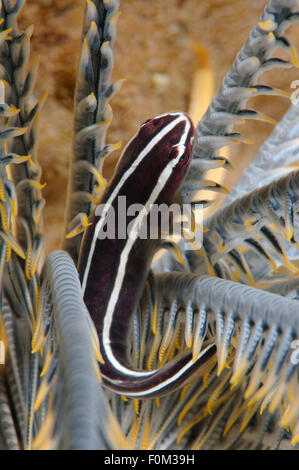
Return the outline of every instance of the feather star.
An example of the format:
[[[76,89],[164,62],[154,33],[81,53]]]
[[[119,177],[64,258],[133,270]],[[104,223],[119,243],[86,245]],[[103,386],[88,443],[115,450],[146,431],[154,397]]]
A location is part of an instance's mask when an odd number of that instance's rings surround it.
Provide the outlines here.
[[[128,360],[134,369],[148,373],[166,366],[187,350],[195,364],[205,347],[213,342],[218,350],[189,382],[161,397],[147,398],[129,397],[107,389],[101,375],[103,356],[97,331],[85,305],[77,270],[84,232],[89,233],[92,215],[108,185],[103,175],[103,163],[107,156],[119,147],[119,143],[106,143],[106,132],[112,120],[110,101],[124,81],[111,82],[119,0],[86,0],[75,97],[73,150],[66,215],[66,230],[62,249],[51,253],[43,263],[44,234],[42,229],[43,187],[36,147],[38,117],[45,97],[34,99],[34,86],[38,64],[30,59],[31,26],[21,32],[17,20],[25,0],[1,0],[0,44],[0,328],[0,443],[4,449],[296,449],[299,441],[299,273],[298,254],[299,172],[296,166],[299,155],[299,105],[297,89],[291,94],[258,80],[268,69],[299,67],[297,53],[288,36],[288,27],[299,22],[299,0],[270,0],[237,56],[206,111],[196,124],[191,164],[180,190],[179,201],[193,210],[199,205],[208,207],[211,200],[202,198],[201,191],[227,194],[226,187],[206,177],[208,170],[222,168],[225,172],[233,169],[224,146],[251,142],[233,128],[252,119],[275,123],[271,117],[246,105],[250,98],[262,95],[278,96],[290,101],[289,109],[247,168],[221,207],[198,227],[194,216],[190,231],[175,243],[171,240],[160,240],[135,309],[126,342]],[[281,47],[289,58],[281,59],[274,54]],[[194,236],[197,227],[203,241],[199,247]],[[164,77],[156,77],[161,87]]]

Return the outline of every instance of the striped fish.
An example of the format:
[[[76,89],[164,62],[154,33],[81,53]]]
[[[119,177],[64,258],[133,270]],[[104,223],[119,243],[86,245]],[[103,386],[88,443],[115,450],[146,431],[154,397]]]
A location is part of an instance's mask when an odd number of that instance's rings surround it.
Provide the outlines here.
[[[85,302],[97,330],[104,363],[100,366],[104,384],[110,389],[123,395],[137,398],[146,397],[158,397],[176,389],[186,383],[195,372],[215,354],[216,346],[212,343],[204,348],[195,362],[191,353],[179,355],[172,361],[160,368],[152,371],[134,370],[127,359],[128,338],[132,317],[139,301],[150,267],[153,255],[157,247],[157,240],[130,236],[110,238],[103,235],[108,224],[109,213],[118,213],[118,201],[120,196],[125,197],[127,208],[138,203],[143,209],[136,215],[126,217],[126,228],[130,227],[138,235],[143,222],[149,223],[149,215],[153,204],[171,204],[189,168],[194,134],[194,128],[190,118],[183,113],[168,113],[146,121],[126,147],[114,176],[101,201],[101,211],[96,207],[90,225],[85,232],[80,255],[78,268]],[[119,214],[122,219],[115,222],[118,230],[125,214]]]

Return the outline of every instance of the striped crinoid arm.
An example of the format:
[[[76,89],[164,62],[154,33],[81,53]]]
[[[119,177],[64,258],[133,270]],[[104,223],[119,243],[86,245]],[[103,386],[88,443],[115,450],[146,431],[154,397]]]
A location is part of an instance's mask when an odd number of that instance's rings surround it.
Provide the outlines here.
[[[21,2],[17,2],[13,8],[10,2],[1,2],[0,19],[0,58],[1,62],[0,81],[0,210],[1,214],[0,231],[0,274],[1,282],[5,261],[9,261],[12,250],[25,259],[26,247],[26,243],[22,244],[14,230],[19,203],[16,186],[10,177],[11,173],[21,171],[21,167],[28,164],[30,157],[23,149],[18,148],[19,139],[23,139],[27,129],[21,123],[21,108],[16,103],[12,96],[12,88],[11,84],[13,80],[12,74],[16,72],[17,66],[11,62],[10,49],[16,35],[15,26],[15,17],[21,6]]]
[[[299,142],[298,138],[299,128],[299,101],[295,100],[283,118],[277,125],[270,136],[262,146],[254,159],[244,171],[239,180],[225,200],[224,204],[227,205],[236,199],[252,191],[271,182],[296,168],[299,160]]]
[[[208,267],[209,274],[232,280],[238,280],[241,275],[242,282],[253,284],[259,280],[271,282],[298,271],[295,263],[290,260],[292,254],[298,251],[298,223],[299,171],[293,171],[287,175],[234,201],[220,210],[206,221],[207,232],[203,234],[203,240],[200,252],[192,251],[188,252],[188,258],[193,272],[205,272]]]
[[[291,23],[298,20],[299,5],[297,0],[271,0],[267,5],[258,23],[252,30],[247,41],[238,54],[230,70],[226,75],[219,90],[211,102],[209,107],[197,126],[193,154],[193,161],[182,191],[183,201],[188,202],[196,202],[197,192],[201,189],[226,192],[228,191],[220,185],[204,179],[207,170],[219,167],[230,169],[231,165],[225,157],[221,156],[221,148],[236,143],[250,143],[250,140],[238,133],[234,132],[234,125],[244,123],[248,119],[260,120],[275,123],[273,119],[261,112],[246,108],[246,104],[250,98],[259,95],[290,96],[286,92],[267,85],[258,84],[258,78],[266,71],[274,67],[290,67],[294,65],[298,66],[298,60],[295,49],[284,35],[285,31]],[[290,62],[273,56],[275,50],[280,47],[285,48],[290,52]]]
[[[31,344],[33,328],[32,323],[33,309],[29,293],[26,287],[26,280],[17,263],[9,263],[11,280],[5,283],[2,291],[7,291],[7,297],[2,294],[1,305],[1,320],[5,329],[4,341],[7,345],[5,356],[5,364],[3,378],[4,382],[3,393],[3,399],[9,403],[9,410],[11,417],[11,426],[8,430],[0,417],[0,434],[3,438],[8,449],[15,448],[15,443],[6,438],[11,434],[17,436],[17,447],[23,449],[31,449],[32,433],[33,428],[32,397],[35,395],[38,375],[38,358],[31,355]],[[9,433],[7,437],[7,430]]]
[[[0,231],[0,282],[2,283],[5,262],[9,261],[12,250],[25,259],[24,251],[18,242],[17,242],[13,233],[13,222],[15,221],[17,210],[17,204],[15,187],[12,181],[9,179],[8,168],[10,164],[20,164],[29,158],[7,151],[7,142],[10,142],[25,131],[16,126],[7,126],[7,119],[19,112],[13,106],[9,106],[5,101],[5,86],[3,81],[0,81],[0,210],[1,214]]]
[[[38,320],[32,343],[34,356],[38,356],[42,368],[40,381],[33,405],[34,420],[36,425],[32,443],[34,449],[120,449],[127,445],[112,414],[101,389],[98,362],[101,358],[98,346],[97,336],[83,301],[77,271],[69,255],[62,251],[56,251],[47,257],[43,271]]]
[[[273,283],[265,288],[267,291],[278,294],[284,297],[286,297],[292,299],[299,300],[299,284],[298,279],[299,278],[296,277],[282,281],[274,283]]]
[[[63,247],[70,253],[75,262],[77,262],[82,236],[82,232],[88,224],[88,218],[97,202],[106,183],[102,173],[104,158],[121,145],[105,144],[106,131],[112,119],[112,113],[109,101],[122,84],[122,79],[111,84],[111,73],[113,65],[113,49],[116,31],[116,23],[119,14],[118,10],[119,0],[87,0],[85,14],[75,96],[74,127],[73,158],[71,163],[68,199],[68,205],[66,215],[66,231],[67,237]]]
[[[44,202],[41,195],[40,170],[36,157],[36,136],[39,105],[33,98],[32,93],[37,66],[36,61],[29,71],[30,38],[32,27],[23,32],[18,30],[17,17],[24,2],[18,1],[3,0],[1,4],[0,23],[1,33],[0,55],[1,67],[0,74],[1,116],[0,171],[1,247],[0,266],[1,278],[0,321],[4,328],[4,341],[7,346],[4,371],[4,383],[1,391],[3,405],[1,417],[0,434],[8,448],[31,448],[33,430],[36,424],[33,419],[33,398],[35,394],[38,378],[38,357],[31,356],[31,343],[35,322],[38,299],[39,282],[38,273],[40,265],[43,241],[41,231],[41,212]],[[5,404],[11,406],[11,414],[9,419],[9,409]]]
[[[299,102],[295,100],[281,121],[275,128],[270,136],[260,149],[257,155],[251,163],[244,171],[240,179],[226,199],[224,205],[228,206],[239,199],[235,207],[240,207],[242,201],[248,201],[252,196],[245,197],[254,189],[261,188],[273,181],[272,189],[267,193],[266,200],[262,200],[263,190],[258,198],[260,202],[258,203],[256,196],[253,205],[248,213],[249,206],[246,206],[243,219],[245,223],[243,235],[239,236],[239,240],[243,239],[250,250],[246,255],[250,264],[254,266],[259,265],[260,272],[259,277],[266,276],[270,264],[265,261],[270,260],[266,253],[261,252],[258,239],[262,237],[270,243],[280,258],[279,264],[290,265],[287,258],[294,260],[298,259],[298,245],[296,241],[298,234],[297,202],[298,186],[298,179],[295,172],[288,177],[282,178],[281,184],[275,182],[279,176],[289,174],[293,169],[298,167],[299,151],[298,133],[299,127]],[[296,296],[298,281],[290,279],[273,287],[273,292],[281,293],[281,295]],[[277,234],[271,234],[271,227],[262,229],[264,224],[259,222],[256,227],[258,231],[249,226],[251,217],[250,212],[255,220],[260,219],[263,213],[268,223],[272,222],[280,232],[280,242],[276,244]],[[215,235],[214,228],[218,234],[224,233],[222,229],[223,214],[220,210],[219,215],[212,222],[214,237],[214,246],[216,239],[221,241],[222,246],[227,235]],[[238,217],[233,216],[234,208],[229,223],[236,224]],[[256,219],[256,203],[260,207],[264,207],[263,211],[257,210],[259,215]],[[276,281],[274,276],[269,275],[268,280]],[[247,239],[248,230],[253,232]],[[245,211],[249,217],[246,220]],[[214,225],[216,219],[220,221]],[[296,270],[294,265],[290,268]],[[255,254],[251,250],[255,248]]]
[[[152,401],[150,406],[141,402],[135,432],[137,441],[142,435],[149,448],[163,448],[162,435],[166,447],[180,445],[195,448],[275,448],[286,436],[294,446],[299,440],[299,406],[295,398],[298,393],[298,341],[299,329],[298,302],[245,285],[216,278],[185,273],[166,273],[155,276],[156,304],[154,308],[150,296],[141,305],[140,322],[136,321],[132,328],[132,336],[135,346],[132,351],[132,358],[142,356],[136,363],[146,364],[152,354],[151,364],[162,364],[187,348],[193,350],[194,360],[209,341],[215,341],[217,348],[217,358],[210,362],[203,374],[177,394],[174,402],[161,398],[159,403]],[[133,427],[134,417],[131,403],[119,403],[115,408],[129,414]],[[126,430],[129,440],[133,435],[129,425]],[[149,316],[149,326],[145,318]]]
[[[7,123],[19,128],[19,135],[7,142],[7,148],[10,153],[22,156],[23,161],[18,157],[20,164],[11,166],[10,170],[12,179],[15,186],[19,218],[16,219],[16,237],[26,254],[26,274],[28,279],[34,277],[40,258],[43,241],[41,233],[41,213],[44,203],[41,193],[42,186],[40,182],[41,169],[37,162],[36,147],[37,124],[40,106],[44,98],[37,102],[32,94],[37,70],[37,61],[35,60],[30,68],[30,39],[34,28],[30,26],[24,31],[19,31],[17,19],[24,2],[20,1],[2,0],[1,5],[1,16],[2,20],[1,27],[3,31],[8,30],[10,39],[4,42],[0,50],[1,62],[1,77],[5,82],[7,102],[17,111],[14,116],[7,118]]]

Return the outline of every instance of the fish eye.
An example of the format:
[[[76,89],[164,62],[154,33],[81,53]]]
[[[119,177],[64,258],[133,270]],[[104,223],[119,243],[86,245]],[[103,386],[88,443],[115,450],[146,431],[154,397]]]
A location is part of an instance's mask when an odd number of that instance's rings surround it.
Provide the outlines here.
[[[181,159],[180,157],[179,162],[182,162],[180,163],[184,162],[185,158],[184,154],[182,157],[181,155]]]

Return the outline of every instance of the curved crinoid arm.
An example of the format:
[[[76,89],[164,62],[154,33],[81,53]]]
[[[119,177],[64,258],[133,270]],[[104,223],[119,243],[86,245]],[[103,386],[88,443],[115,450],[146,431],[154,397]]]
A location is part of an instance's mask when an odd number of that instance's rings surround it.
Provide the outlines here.
[[[17,319],[13,312],[9,300],[2,296],[0,315],[0,324],[3,325],[4,332],[1,336],[1,344],[5,344],[5,354],[1,372],[1,403],[6,405],[4,409],[1,407],[0,418],[0,435],[4,444],[4,448],[13,449],[26,448],[29,436],[27,422],[27,414],[28,406],[26,393],[28,382],[28,371],[30,367],[30,327],[26,318],[21,319]]]
[[[4,378],[12,412],[13,420],[18,438],[18,444],[21,448],[26,449],[31,448],[33,426],[35,426],[33,419],[33,400],[35,395],[39,371],[38,355],[34,357],[31,353],[31,344],[33,331],[35,323],[35,306],[28,288],[27,280],[25,274],[16,258],[13,255],[10,260],[5,266],[1,294],[0,324],[2,323],[4,327],[4,341],[7,345],[7,350],[5,359]],[[5,430],[0,426],[2,432],[5,434]]]
[[[233,132],[234,125],[242,123],[248,119],[256,119],[276,123],[273,119],[260,112],[246,108],[247,101],[253,96],[265,94],[289,96],[289,94],[265,85],[256,84],[258,77],[265,71],[273,67],[290,67],[292,63],[273,57],[274,51],[279,47],[287,48],[290,52],[292,62],[298,65],[298,60],[294,49],[283,35],[284,30],[294,21],[298,19],[298,0],[271,0],[266,7],[259,21],[251,32],[247,41],[238,54],[231,69],[226,75],[220,88],[211,103],[207,111],[197,126],[193,154],[193,159],[184,188],[186,194],[185,201],[190,202],[196,195],[196,183],[199,182],[198,189],[202,189],[202,180],[207,170],[215,167],[215,162],[229,169],[229,162],[219,154],[220,148],[234,143],[243,142],[250,142],[238,133]],[[191,193],[187,191],[190,186],[192,189]],[[223,190],[220,186],[218,189]]]
[[[70,253],[75,262],[77,261],[83,231],[88,222],[88,218],[106,183],[102,175],[103,159],[121,144],[109,145],[105,144],[106,131],[112,119],[112,112],[108,101],[120,87],[123,80],[110,84],[111,73],[113,65],[113,48],[115,39],[119,0],[87,0],[85,14],[75,96],[74,138],[73,147],[73,159],[71,163],[68,198],[68,206],[66,214],[66,231],[67,237],[63,247]]]
[[[1,5],[1,31],[9,31],[9,40],[2,43],[0,51],[1,63],[1,78],[5,81],[6,101],[16,112],[6,119],[6,125],[12,125],[20,130],[14,139],[10,139],[7,144],[7,149],[12,155],[16,154],[14,161],[21,164],[11,166],[10,169],[16,192],[18,211],[22,218],[17,219],[16,236],[26,254],[26,271],[29,279],[34,275],[40,254],[42,242],[41,231],[41,213],[44,203],[41,193],[40,175],[41,171],[36,159],[36,142],[37,124],[40,106],[45,97],[38,102],[33,98],[32,91],[34,86],[37,69],[37,61],[34,61],[30,69],[30,39],[34,28],[30,26],[23,32],[18,29],[17,18],[24,2],[20,1],[2,0]]]
[[[43,270],[38,319],[32,342],[33,356],[39,357],[41,372],[33,407],[35,427],[33,448],[89,449],[123,448],[125,443],[101,389],[98,362],[101,358],[98,347],[97,336],[83,301],[77,271],[68,254],[62,251],[57,251],[48,256]]]
[[[38,374],[38,358],[31,355],[31,347],[32,333],[34,329],[39,287],[38,271],[42,248],[41,221],[41,212],[44,201],[41,195],[40,170],[36,160],[35,150],[37,121],[39,106],[31,96],[36,70],[36,61],[29,72],[30,37],[32,33],[32,26],[24,32],[19,32],[17,24],[17,16],[24,2],[4,0],[1,3],[0,40],[0,58],[1,64],[0,77],[1,127],[0,160],[0,211],[1,215],[0,230],[0,255],[1,301],[0,323],[4,328],[3,338],[7,340],[8,354],[4,369],[5,373],[2,391],[3,405],[6,410],[7,420],[9,411],[6,404],[11,404],[13,408],[7,435],[5,421],[1,423],[5,444],[9,447],[31,448],[33,426],[33,399],[35,392]],[[5,392],[7,388],[9,399],[5,401]],[[25,263],[19,263],[19,258],[23,258]]]
[[[243,280],[252,284],[259,279],[276,274],[280,266],[284,266],[290,272],[298,272],[297,268],[289,259],[289,253],[291,249],[297,250],[298,244],[297,240],[298,234],[297,208],[299,195],[299,171],[293,171],[287,175],[234,201],[220,210],[206,221],[207,232],[203,234],[203,243],[199,253],[195,251],[191,251],[187,254],[192,270],[199,272],[203,267],[205,262],[211,273],[223,278],[235,280],[241,275]],[[284,275],[282,270],[279,275]]]
[[[279,281],[265,288],[267,291],[281,295],[281,296],[296,300],[299,300],[299,280],[297,277],[289,279],[280,282]]]
[[[138,313],[133,328],[132,337],[134,344],[132,354],[137,364],[148,358],[148,353],[152,354],[152,361],[162,364],[176,353],[187,348],[192,348],[195,360],[206,341],[215,341],[217,346],[217,359],[210,365],[205,374],[182,391],[171,408],[167,409],[166,404],[161,398],[159,410],[155,410],[155,402],[146,411],[156,418],[146,439],[153,447],[161,438],[161,430],[168,426],[168,434],[183,443],[183,437],[193,436],[193,449],[208,446],[244,448],[267,447],[269,443],[264,441],[269,419],[276,423],[277,434],[273,433],[271,444],[273,448],[283,436],[281,428],[292,431],[292,445],[299,441],[299,405],[295,398],[298,393],[299,356],[298,352],[299,318],[299,306],[297,301],[237,283],[216,278],[183,273],[165,273],[156,276],[155,283],[156,301],[153,313],[147,313],[149,301],[141,305],[142,314],[138,323]]]
[[[231,192],[225,199],[225,205],[257,188],[265,185],[294,169],[294,164],[298,162],[299,158],[299,142],[298,138],[299,130],[299,101],[295,101],[291,106],[281,121],[277,125],[270,136],[260,149],[257,155],[244,171],[240,179]]]

